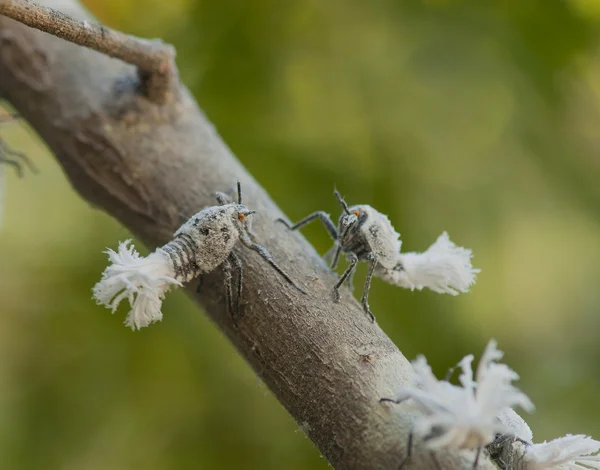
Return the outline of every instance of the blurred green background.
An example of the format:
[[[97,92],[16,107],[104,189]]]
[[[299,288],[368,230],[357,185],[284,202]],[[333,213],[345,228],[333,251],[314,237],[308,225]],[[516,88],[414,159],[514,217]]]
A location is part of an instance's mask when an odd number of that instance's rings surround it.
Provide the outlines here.
[[[339,214],[332,192],[335,183],[350,203],[367,203],[388,214],[402,236],[404,250],[425,250],[444,229],[457,244],[472,248],[481,274],[471,293],[457,297],[408,291],[374,280],[370,302],[380,324],[409,358],[424,352],[439,375],[468,352],[479,356],[489,338],[497,338],[507,360],[522,376],[520,384],[537,405],[537,413],[527,417],[538,442],[571,432],[600,436],[600,176],[600,0],[388,1],[86,0],[87,7],[109,26],[145,37],[161,37],[177,46],[181,75],[228,144],[294,221],[318,208]],[[127,230],[77,196],[43,143],[24,124],[3,125],[2,138],[34,159],[42,173],[18,179],[8,167],[5,211],[0,232],[0,461],[5,469],[282,469],[326,468],[326,462],[229,344],[180,291],[169,295],[164,305],[165,321],[135,334],[123,327],[124,309],[114,317],[91,300],[91,289],[107,263],[103,250],[128,237]],[[331,244],[323,228],[315,226],[303,231],[323,254]]]

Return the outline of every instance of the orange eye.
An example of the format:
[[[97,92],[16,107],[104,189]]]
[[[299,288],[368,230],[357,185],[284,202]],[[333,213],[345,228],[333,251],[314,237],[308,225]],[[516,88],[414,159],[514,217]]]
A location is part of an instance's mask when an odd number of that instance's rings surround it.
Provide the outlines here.
[[[240,221],[244,221],[246,217],[245,215],[240,213],[239,215],[238,213],[238,217]]]
[[[360,214],[361,213],[357,210],[353,211],[353,213],[358,217]]]

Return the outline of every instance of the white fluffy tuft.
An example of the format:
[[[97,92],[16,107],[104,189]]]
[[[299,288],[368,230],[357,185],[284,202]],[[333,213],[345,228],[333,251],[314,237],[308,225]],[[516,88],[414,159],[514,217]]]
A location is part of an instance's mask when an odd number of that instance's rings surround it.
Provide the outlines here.
[[[120,243],[117,253],[109,248],[106,252],[109,257],[110,264],[105,270],[100,281],[93,287],[93,296],[97,303],[111,309],[113,314],[123,299],[128,298],[131,307],[124,324],[135,330],[147,326],[154,322],[162,320],[161,304],[165,294],[172,285],[182,286],[176,278],[169,256],[160,248],[146,257],[141,257],[129,240]]]
[[[580,470],[587,468],[600,469],[600,455],[592,455],[600,451],[600,442],[584,435],[572,435],[568,434],[565,436],[551,441],[538,444],[533,444],[527,447],[523,459],[528,470],[559,470],[563,469],[576,470]]]
[[[507,429],[505,435],[513,436],[529,443],[533,441],[533,434],[529,426],[524,419],[511,408],[509,408],[500,413],[497,418]]]
[[[415,425],[415,432],[425,438],[428,446],[432,448],[439,448],[449,446],[466,449],[476,449],[491,443],[498,433],[502,434],[507,432],[506,426],[498,419],[499,415],[509,408],[519,406],[527,410],[533,410],[533,405],[527,396],[513,386],[511,382],[519,376],[505,365],[495,363],[503,354],[497,350],[495,341],[490,341],[478,366],[476,381],[471,366],[473,355],[466,356],[459,364],[462,372],[459,378],[461,386],[454,385],[444,380],[438,381],[423,356],[418,357],[412,364],[416,375],[415,385],[420,388],[401,388],[395,397],[397,401],[413,397],[424,409],[426,415],[418,419]]]
[[[443,232],[434,243],[423,253],[410,252],[399,254],[399,260],[404,269],[394,273],[394,283],[403,287],[420,290],[426,287],[438,293],[445,293],[456,295],[460,292],[467,292],[469,288],[475,281],[479,269],[474,269],[471,263],[472,251],[454,244],[449,238],[447,232]]]

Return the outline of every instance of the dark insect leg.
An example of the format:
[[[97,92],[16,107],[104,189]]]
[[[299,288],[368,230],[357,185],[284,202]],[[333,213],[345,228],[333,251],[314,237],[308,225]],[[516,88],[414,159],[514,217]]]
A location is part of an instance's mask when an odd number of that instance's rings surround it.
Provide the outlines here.
[[[369,256],[368,261],[369,265],[364,287],[363,294],[361,301],[364,310],[369,316],[372,322],[374,322],[375,318],[370,309],[368,302],[368,298],[370,287],[371,282],[374,271],[378,261],[376,256],[373,252]]]
[[[341,252],[341,247],[338,243],[337,245],[336,243],[335,250],[331,263],[331,269],[336,269],[339,259]]]
[[[328,251],[323,255],[323,259],[329,264],[331,264],[331,262],[334,256],[337,249],[337,243],[334,243]]]
[[[482,448],[480,446],[477,450],[475,460],[473,464],[473,465],[472,469],[474,470],[477,468],[479,459],[481,452]]]
[[[520,454],[516,460],[514,467],[519,469],[522,461],[525,457],[527,450],[527,448],[524,453],[520,453]],[[511,461],[515,459],[512,456]],[[508,468],[510,469],[514,468],[512,466]],[[519,439],[517,440],[521,441],[523,440]],[[528,445],[531,443],[525,443]]]
[[[495,463],[503,470],[510,470],[512,466],[503,460],[503,456],[505,448],[511,448],[513,443],[519,438],[517,438],[511,435],[497,433],[494,440],[486,446],[490,459]],[[512,463],[513,458],[513,454],[509,453],[508,457]]]
[[[402,470],[407,463],[410,459],[412,455],[413,445],[413,434],[412,429],[409,434],[408,440],[407,451],[406,455],[399,465],[398,470]],[[380,398],[380,403],[388,402],[398,404],[405,400],[397,400],[389,398]]]
[[[339,302],[340,298],[339,289],[346,279],[355,269],[358,262],[358,257],[352,254],[351,255],[350,263],[349,265],[336,284],[333,289],[334,295],[334,302]]]
[[[336,227],[332,221],[329,215],[323,211],[317,211],[302,219],[295,224],[291,225],[285,220],[280,218],[275,221],[283,224],[290,230],[296,230],[300,228],[317,219],[321,220],[329,234],[334,240],[338,240],[338,232]]]
[[[242,232],[240,235],[240,239],[245,246],[255,251],[277,271],[284,279],[302,293],[306,294],[308,293],[293,281],[290,277],[274,260],[268,250],[261,245],[255,243],[251,240],[247,234]]]
[[[413,434],[412,430],[409,434],[407,450],[406,456],[399,465],[398,470],[402,470],[407,463],[410,459],[412,455],[413,441]],[[404,400],[399,400],[388,398],[382,398],[378,401],[381,403],[388,402],[396,404],[401,404]]]
[[[356,275],[356,270],[355,270],[347,277],[346,282],[346,284],[351,291],[355,290],[354,289],[354,282],[353,284],[355,273]]]
[[[356,222],[348,222],[348,225],[344,224],[341,228],[341,232],[338,236],[338,240],[341,246],[342,244],[346,245],[346,247],[345,251],[348,252],[353,252],[354,250],[352,249],[344,242],[348,233],[355,223]]]
[[[236,320],[234,313],[233,297],[232,280],[232,271],[231,264],[228,257],[222,264],[224,275],[224,279],[226,298],[229,313],[232,318],[234,326],[237,327]]]
[[[340,245],[336,242],[327,252],[323,257],[325,261],[329,263],[332,270],[336,269],[342,250]]]
[[[26,167],[27,165],[33,173],[38,173],[38,169],[28,157],[23,153],[12,150],[5,142],[0,139],[0,163],[5,163],[11,165],[15,168],[17,172],[19,177],[23,177],[23,171],[21,161],[25,163]],[[13,157],[15,158],[8,158]]]
[[[498,464],[502,470],[511,470],[511,468],[502,458],[498,457],[494,462]]]
[[[234,323],[237,327],[237,319],[241,318],[241,303],[243,280],[243,265],[239,257],[232,251],[230,253],[228,258],[233,266],[234,271],[235,270],[237,278],[236,289],[236,293],[235,314],[233,315]]]
[[[237,181],[237,186],[238,200],[238,204],[241,205],[242,205],[242,196],[241,185],[240,181]]]
[[[246,230],[252,241],[256,242],[257,236],[253,230],[253,226],[252,228],[253,222],[253,217],[249,218],[247,223],[246,226]]]
[[[412,455],[413,441],[413,432],[411,431],[408,438],[407,453],[405,457],[400,464],[398,468],[398,470],[402,470],[408,462],[410,459]]]
[[[390,398],[382,398],[378,401],[381,403],[388,402],[396,404],[398,404],[403,403],[401,402],[405,400],[397,400]]]
[[[515,457],[515,453],[511,452],[507,453],[508,461],[503,460],[503,454],[505,454],[505,449],[511,449],[514,442],[519,442],[526,447],[530,445],[531,443],[515,436],[503,435],[497,435],[496,439],[485,448],[488,450],[491,460],[497,464],[503,470],[512,470],[515,468],[520,468],[520,462],[525,457],[526,449],[524,453],[518,453],[519,457]]]

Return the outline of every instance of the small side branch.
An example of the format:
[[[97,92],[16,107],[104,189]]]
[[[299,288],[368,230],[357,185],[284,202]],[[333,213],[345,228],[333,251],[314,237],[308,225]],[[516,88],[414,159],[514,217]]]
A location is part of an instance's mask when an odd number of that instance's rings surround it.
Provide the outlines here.
[[[74,19],[59,11],[35,3],[29,0],[1,0],[0,5],[0,14],[33,28],[53,35],[78,45],[89,48],[131,64],[137,66],[145,86],[145,91],[149,99],[158,103],[166,102],[170,93],[174,91],[174,85],[177,81],[177,71],[174,60],[176,53],[174,47],[158,39],[149,40],[139,38],[116,31],[101,25]]]
[[[33,173],[38,173],[37,167],[33,163],[24,153],[18,152],[12,149],[0,136],[0,164],[6,164],[14,167],[19,177],[23,177],[23,172],[22,163],[29,167]],[[0,124],[7,123],[16,119],[20,116],[13,114],[0,114]]]

